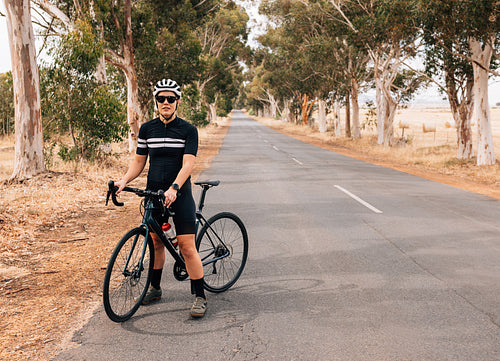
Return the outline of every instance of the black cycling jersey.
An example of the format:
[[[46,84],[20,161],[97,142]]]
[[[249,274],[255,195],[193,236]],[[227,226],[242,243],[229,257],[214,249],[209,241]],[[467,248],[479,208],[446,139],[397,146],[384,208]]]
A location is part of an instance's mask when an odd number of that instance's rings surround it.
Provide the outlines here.
[[[165,190],[169,188],[174,181],[182,166],[184,154],[191,154],[196,156],[198,145],[198,134],[195,126],[180,118],[178,116],[172,121],[165,125],[158,117],[152,120],[143,124],[139,130],[138,143],[136,153],[140,155],[149,155],[150,161],[147,182],[147,189],[154,191],[161,189]],[[179,196],[173,204],[172,207],[175,213],[174,220],[176,227],[177,234],[190,234],[194,233],[195,216],[195,206],[191,191],[190,176],[181,187]],[[159,218],[159,214],[154,214],[155,218],[161,224],[164,220]]]
[[[149,155],[150,161],[148,176],[148,182],[161,183],[170,186],[175,179],[182,166],[183,158],[184,154],[191,154],[196,156],[198,145],[198,134],[195,126],[176,116],[174,120],[165,125],[158,117],[143,124],[139,131],[137,150],[136,153],[140,155]]]

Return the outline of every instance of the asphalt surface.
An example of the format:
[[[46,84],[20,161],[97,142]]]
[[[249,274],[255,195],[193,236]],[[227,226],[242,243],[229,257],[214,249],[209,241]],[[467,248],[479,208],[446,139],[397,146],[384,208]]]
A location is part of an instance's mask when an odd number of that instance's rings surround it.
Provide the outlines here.
[[[394,360],[500,360],[500,201],[397,171],[343,156],[296,140],[271,130],[237,111],[219,154],[199,179],[221,179],[221,185],[208,191],[205,215],[225,210],[238,214],[246,225],[251,243],[247,265],[239,281],[224,294],[208,294],[209,308],[204,319],[194,320],[189,317],[189,308],[192,301],[188,282],[176,282],[171,274],[172,262],[166,264],[162,284],[164,296],[160,302],[140,308],[130,321],[120,324],[109,321],[101,307],[87,324],[72,339],[78,346],[59,354],[54,360]]]

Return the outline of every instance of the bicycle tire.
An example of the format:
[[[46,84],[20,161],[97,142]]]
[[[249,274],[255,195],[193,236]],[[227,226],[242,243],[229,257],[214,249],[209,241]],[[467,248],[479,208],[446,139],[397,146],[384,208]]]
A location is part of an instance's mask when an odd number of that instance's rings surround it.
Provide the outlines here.
[[[248,237],[246,229],[240,218],[234,214],[229,212],[221,212],[211,217],[202,228],[196,239],[196,246],[201,258],[203,262],[219,257],[224,253],[227,247],[229,255],[214,262],[204,265],[204,286],[206,290],[215,293],[219,293],[227,290],[236,282],[242,273],[246,263],[248,252]]]
[[[123,322],[131,318],[133,314],[137,311],[147,291],[154,262],[154,247],[150,238],[146,241],[146,229],[138,227],[131,230],[124,235],[115,248],[108,263],[104,279],[103,292],[103,303],[106,314],[113,322]],[[146,242],[146,248],[142,267],[139,271],[139,266],[145,241]],[[127,259],[131,260],[127,265]]]

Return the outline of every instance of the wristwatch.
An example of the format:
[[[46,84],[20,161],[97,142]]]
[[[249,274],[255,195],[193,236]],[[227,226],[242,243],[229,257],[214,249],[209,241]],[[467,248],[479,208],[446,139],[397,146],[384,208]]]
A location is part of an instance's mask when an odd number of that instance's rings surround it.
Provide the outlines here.
[[[177,191],[179,191],[179,189],[180,189],[178,184],[174,183],[171,185],[171,189],[172,188]]]

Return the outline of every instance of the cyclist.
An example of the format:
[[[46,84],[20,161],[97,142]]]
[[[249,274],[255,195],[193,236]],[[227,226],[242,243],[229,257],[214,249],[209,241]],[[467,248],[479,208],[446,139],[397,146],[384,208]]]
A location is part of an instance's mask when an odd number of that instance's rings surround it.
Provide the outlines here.
[[[168,79],[162,79],[155,85],[153,93],[155,104],[160,116],[145,123],[140,127],[136,153],[124,177],[114,184],[118,187],[117,194],[131,181],[140,175],[146,164],[149,155],[150,162],[147,180],[147,189],[154,191],[161,189],[165,190],[165,207],[171,207],[175,213],[174,222],[180,251],[185,261],[188,274],[191,280],[191,291],[196,297],[190,312],[191,317],[203,317],[206,311],[207,303],[203,283],[203,266],[195,245],[195,204],[192,194],[190,177],[194,164],[198,146],[198,135],[196,127],[176,115],[181,96],[180,86],[175,81]],[[165,257],[164,245],[156,234],[152,233],[155,256],[151,280],[151,285],[142,303],[147,304],[161,298],[162,294],[160,283]],[[164,221],[160,212],[154,216],[160,226]]]

